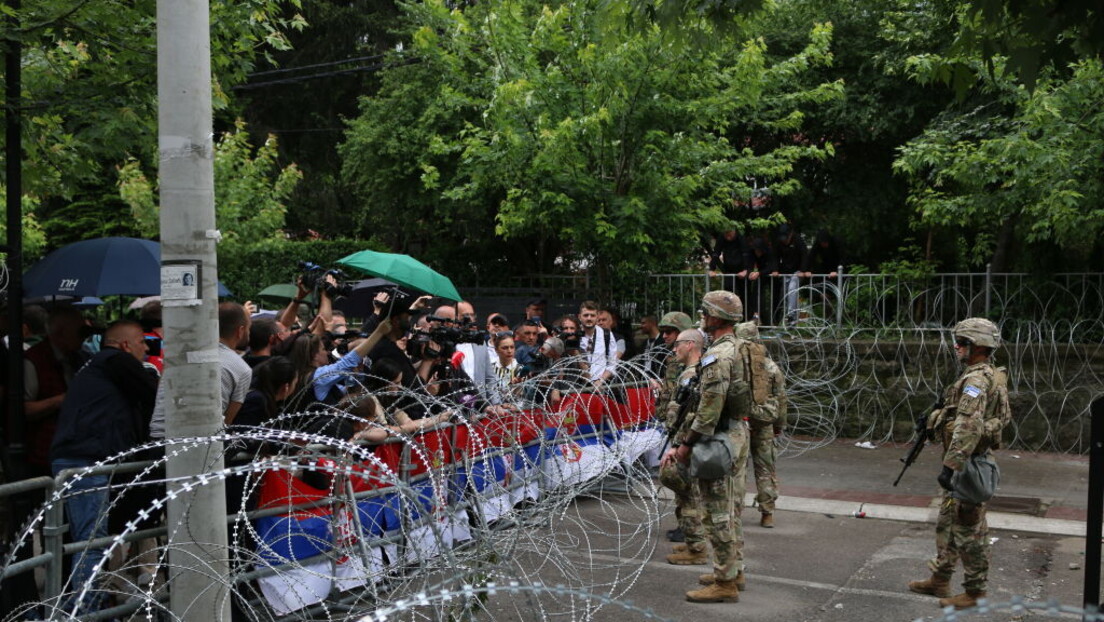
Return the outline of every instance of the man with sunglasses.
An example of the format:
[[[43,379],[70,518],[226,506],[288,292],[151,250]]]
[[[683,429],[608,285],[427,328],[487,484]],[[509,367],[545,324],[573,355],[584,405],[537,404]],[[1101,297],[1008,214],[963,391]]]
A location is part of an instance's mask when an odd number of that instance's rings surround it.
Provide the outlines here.
[[[910,582],[908,587],[913,592],[940,597],[940,607],[972,608],[986,596],[990,549],[986,518],[986,504],[969,502],[956,490],[953,479],[956,473],[962,473],[970,460],[979,456],[991,459],[990,450],[1000,447],[1001,431],[1011,418],[1004,371],[991,365],[991,357],[1001,342],[1000,330],[992,321],[982,318],[969,318],[958,323],[953,330],[955,356],[965,368],[957,381],[945,391],[943,408],[932,414],[928,421],[929,432],[943,443],[942,469],[937,481],[944,490],[936,528],[937,555],[928,563],[933,575],[927,580]],[[950,580],[960,557],[964,568],[964,593],[951,597]]]

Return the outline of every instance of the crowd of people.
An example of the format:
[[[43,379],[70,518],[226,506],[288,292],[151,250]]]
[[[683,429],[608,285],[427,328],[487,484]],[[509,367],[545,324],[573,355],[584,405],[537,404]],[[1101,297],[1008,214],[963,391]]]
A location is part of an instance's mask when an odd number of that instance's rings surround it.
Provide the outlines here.
[[[744,585],[742,516],[747,460],[752,460],[761,528],[772,528],[779,485],[775,469],[775,438],[785,429],[787,404],[783,374],[760,341],[756,318],[746,322],[741,297],[728,290],[712,291],[701,300],[699,323],[682,311],[641,318],[639,336],[617,335],[620,319],[615,311],[586,300],[575,313],[546,322],[547,301],[534,298],[514,324],[502,312],[487,313],[484,322],[468,300],[431,307],[431,299],[394,288],[375,295],[370,316],[355,328],[322,288],[317,313],[300,313],[309,290],[301,283],[297,296],[278,312],[261,312],[248,303],[222,302],[218,308],[220,415],[228,433],[281,426],[284,413],[339,411],[349,416],[296,420],[306,431],[355,442],[380,443],[395,435],[412,435],[463,416],[504,415],[526,407],[554,406],[566,391],[616,393],[620,368],[633,351],[655,391],[657,418],[669,432],[669,449],[654,456],[661,482],[675,492],[678,541],[667,562],[682,566],[712,562],[713,568],[686,597],[693,602],[736,602]],[[165,350],[160,302],[151,300],[132,318],[119,319],[94,332],[79,309],[62,305],[48,311],[27,308],[24,406],[28,476],[53,475],[90,466],[167,436],[165,384],[159,382]],[[953,493],[952,477],[981,445],[996,446],[1003,421],[993,421],[982,397],[999,385],[988,366],[988,355],[999,343],[999,331],[984,319],[955,332],[970,372],[950,393],[960,416],[967,408],[981,426],[965,427],[946,408],[935,433],[943,434],[949,451],[939,483]],[[976,543],[985,530],[983,503],[966,503],[948,492],[940,518],[939,554],[930,580],[911,584],[912,591],[949,598],[949,577],[960,555],[968,569],[966,593],[945,602],[965,606],[984,595],[987,548]],[[73,542],[106,536],[114,522],[103,518],[117,512],[129,521],[146,500],[132,493],[126,503],[110,498],[109,474],[77,477],[65,508]],[[72,582],[84,582],[101,564],[102,551],[90,549],[75,555],[69,572]],[[232,511],[251,509],[250,495],[240,480],[227,480],[227,506]],[[37,593],[30,573],[9,579],[3,593],[27,600]],[[260,443],[227,450],[227,465],[265,451]],[[75,606],[83,612],[107,607],[99,591]],[[1007,415],[1007,395],[997,390],[995,401]],[[157,459],[158,448],[133,458]],[[782,233],[793,244],[794,231],[784,227]]]
[[[260,311],[250,303],[222,302],[218,308],[218,351],[222,424],[229,433],[278,425],[282,415],[323,408],[339,409],[353,417],[315,418],[307,431],[352,441],[381,442],[392,434],[412,434],[448,421],[455,413],[497,415],[527,407],[557,404],[566,391],[599,391],[615,381],[630,338],[612,333],[618,314],[591,301],[582,302],[577,313],[546,321],[547,301],[535,298],[526,305],[523,316],[512,322],[504,313],[490,312],[482,321],[468,301],[431,306],[432,300],[396,288],[376,294],[371,315],[358,326],[336,308],[326,287],[319,290],[317,309],[304,305],[311,291],[301,283],[297,295],[280,311]],[[24,309],[26,477],[59,475],[62,471],[83,468],[168,436],[165,384],[158,381],[164,369],[164,353],[174,346],[164,341],[161,303],[155,300],[98,330],[79,308],[61,304],[46,310],[34,305]],[[109,475],[94,475],[75,481],[80,494],[66,505],[72,542],[105,536],[117,521],[100,520],[109,514],[134,513],[144,499],[132,493],[126,504],[110,497]],[[661,377],[667,347],[652,316],[643,325],[653,331],[641,353],[643,363]],[[95,571],[100,551],[91,550],[74,557],[70,578],[82,582]],[[241,480],[227,480],[229,510],[252,509]],[[28,495],[6,529],[17,528],[44,499],[41,492]],[[254,446],[226,452],[228,465],[262,448]],[[162,458],[163,448],[132,455],[134,460]],[[35,595],[33,580],[7,594]],[[98,609],[107,603],[93,601],[81,603],[82,610]]]
[[[710,251],[709,269],[712,275],[723,275],[724,289],[736,293],[744,302],[748,318],[759,320],[762,325],[795,324],[799,319],[799,290],[804,285],[816,291],[824,281],[835,279],[844,262],[839,240],[825,229],[818,229],[810,246],[793,223],[785,223],[772,230],[754,231],[745,236],[739,233],[737,224],[733,223],[728,229],[717,235]]]

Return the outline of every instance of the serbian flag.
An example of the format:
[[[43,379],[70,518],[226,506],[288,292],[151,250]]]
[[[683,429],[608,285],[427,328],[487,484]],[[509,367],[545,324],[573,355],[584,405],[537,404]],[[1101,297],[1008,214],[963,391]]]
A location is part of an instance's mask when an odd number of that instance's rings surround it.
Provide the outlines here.
[[[603,417],[606,411],[606,400],[594,394],[576,394],[563,399],[559,415],[548,418],[548,423],[556,427],[557,433],[551,442],[549,454],[542,462],[543,484],[546,488],[577,485],[598,478],[605,474],[615,460],[603,437]]]
[[[451,507],[449,501],[449,485],[452,475],[452,452],[450,440],[451,429],[438,429],[419,434],[405,449],[405,454],[408,458],[409,470],[409,488],[403,496],[401,507],[405,517],[413,527],[406,535],[406,561],[413,563],[431,559],[454,545],[453,524],[457,518],[467,522],[467,512]]]
[[[471,424],[457,427],[454,445],[454,458],[459,458],[453,480],[453,491],[456,498],[464,497],[476,510],[483,523],[487,524],[499,519],[510,511],[513,504],[509,489],[513,475],[512,462],[512,449],[496,446],[496,439],[484,419]]]
[[[649,387],[630,387],[625,390],[626,398],[625,403],[608,402],[608,416],[612,430],[606,437],[606,441],[614,455],[626,469],[648,451],[661,447],[664,439],[663,433],[659,428],[654,418],[655,410],[655,395]]]
[[[277,573],[257,579],[260,590],[276,615],[282,615],[322,601],[329,595],[333,581],[333,568],[329,553],[334,549],[331,525],[332,507],[326,500],[330,497],[329,491],[311,487],[287,470],[270,470],[262,474],[259,495],[258,509],[288,507],[287,514],[257,518],[259,566],[275,568]],[[318,506],[299,509],[290,509],[296,504],[319,502]]]

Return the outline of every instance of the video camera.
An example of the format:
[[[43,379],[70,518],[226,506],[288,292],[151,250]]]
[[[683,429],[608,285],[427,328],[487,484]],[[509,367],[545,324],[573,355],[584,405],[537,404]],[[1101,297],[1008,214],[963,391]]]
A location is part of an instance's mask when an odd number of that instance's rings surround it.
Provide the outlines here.
[[[482,344],[486,342],[489,334],[484,330],[480,330],[474,322],[466,321],[458,326],[454,320],[430,315],[426,319],[431,322],[441,323],[429,331],[416,333],[408,340],[407,347],[408,354],[415,358],[425,358],[450,357],[455,350],[456,345],[461,343]],[[435,350],[428,344],[432,341],[438,346],[440,350]]]
[[[300,278],[304,286],[313,291],[322,290],[331,300],[341,296],[349,296],[352,291],[352,285],[341,281],[347,276],[339,269],[326,269],[319,265],[308,261],[300,261],[298,265],[301,272]],[[336,285],[327,281],[325,277],[332,275],[338,281]]]
[[[581,348],[581,340],[586,333],[581,329],[578,329],[574,331],[565,331],[561,330],[556,333],[556,336],[563,340],[565,350],[577,350]]]

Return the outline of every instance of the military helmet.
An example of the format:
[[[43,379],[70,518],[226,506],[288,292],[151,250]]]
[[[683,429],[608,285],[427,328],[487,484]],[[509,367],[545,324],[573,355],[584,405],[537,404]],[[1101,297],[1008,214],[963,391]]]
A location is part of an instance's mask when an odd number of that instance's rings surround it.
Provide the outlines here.
[[[954,327],[953,332],[955,339],[966,339],[975,345],[996,349],[1000,347],[1001,337],[1000,329],[989,319],[975,317],[962,320]]]
[[[752,320],[753,321],[744,322],[736,325],[735,330],[736,336],[741,339],[750,340],[758,340],[759,336],[758,325],[756,321]]]
[[[738,322],[743,319],[743,311],[742,304],[738,296],[730,292],[722,290],[717,290],[706,293],[703,298],[701,306],[701,310],[706,314],[710,316],[729,321]]]
[[[674,328],[681,332],[682,331],[692,328],[694,324],[690,317],[685,313],[676,311],[670,312],[664,315],[658,325],[659,328],[669,327]]]

